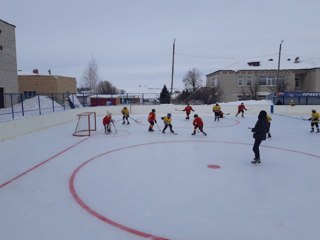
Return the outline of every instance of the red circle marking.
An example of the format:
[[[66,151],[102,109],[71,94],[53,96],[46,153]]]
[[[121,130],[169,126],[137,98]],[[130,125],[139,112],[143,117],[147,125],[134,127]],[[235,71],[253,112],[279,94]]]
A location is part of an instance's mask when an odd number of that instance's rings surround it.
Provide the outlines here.
[[[69,180],[69,189],[75,201],[85,210],[93,216],[110,225],[127,232],[145,238],[155,240],[170,240],[167,238],[165,238],[146,233],[126,226],[112,220],[95,211],[94,209],[90,208],[78,194],[76,190],[75,183],[76,178],[79,171],[88,164],[93,161],[108,154],[119,151],[148,145],[164,144],[181,143],[217,143],[232,144],[249,146],[252,144],[238,142],[226,141],[215,141],[211,140],[195,141],[194,140],[190,141],[184,141],[174,141],[158,142],[144,143],[135,145],[127,146],[112,150],[102,153],[91,158],[84,162],[74,170]],[[309,156],[310,157],[320,158],[319,155],[312,154],[290,149],[261,145],[262,147],[290,152]],[[221,166],[212,164],[207,166],[208,168],[215,169],[219,169]]]
[[[209,165],[206,167],[213,169],[217,169],[222,168],[218,165]]]

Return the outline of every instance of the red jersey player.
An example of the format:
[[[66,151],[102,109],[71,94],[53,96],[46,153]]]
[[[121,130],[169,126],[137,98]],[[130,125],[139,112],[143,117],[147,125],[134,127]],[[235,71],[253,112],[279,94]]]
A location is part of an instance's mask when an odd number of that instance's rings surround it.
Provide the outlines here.
[[[186,119],[189,119],[189,116],[192,110],[193,112],[194,110],[188,103],[187,106],[183,109],[185,110],[181,110],[186,112]]]
[[[194,131],[193,131],[192,135],[195,135],[196,134],[196,130],[199,129],[199,131],[203,133],[206,137],[207,135],[203,130],[203,128],[204,124],[202,120],[198,115],[199,114],[195,114],[194,117],[193,123],[194,127]]]
[[[241,116],[244,117],[244,110],[248,111],[247,110],[244,104],[244,103],[241,103],[238,107],[238,113],[237,111],[236,117],[239,116],[237,115],[241,113]]]

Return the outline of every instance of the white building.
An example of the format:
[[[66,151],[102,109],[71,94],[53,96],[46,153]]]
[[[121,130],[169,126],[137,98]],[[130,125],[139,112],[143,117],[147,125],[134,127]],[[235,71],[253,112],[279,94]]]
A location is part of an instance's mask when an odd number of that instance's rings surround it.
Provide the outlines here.
[[[218,101],[233,101],[247,99],[264,99],[270,94],[282,92],[320,92],[320,63],[314,62],[314,60],[297,57],[292,59],[282,57],[280,63],[280,67],[278,72],[278,56],[273,58],[263,59],[258,59],[248,62],[237,62],[224,69],[216,71],[206,75],[206,86],[213,88],[218,89],[220,98]]]
[[[18,93],[18,83],[17,68],[16,47],[15,30],[15,26],[4,21],[0,19],[0,108],[10,106],[12,100],[13,104],[17,103],[18,99],[18,95],[16,95],[11,98],[7,93]]]

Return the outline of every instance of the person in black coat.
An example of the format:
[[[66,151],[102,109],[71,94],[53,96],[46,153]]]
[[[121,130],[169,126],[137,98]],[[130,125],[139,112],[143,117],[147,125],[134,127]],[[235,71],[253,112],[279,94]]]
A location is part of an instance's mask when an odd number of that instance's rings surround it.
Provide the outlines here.
[[[266,140],[267,126],[267,115],[266,111],[262,110],[259,114],[258,116],[258,120],[255,125],[255,127],[250,130],[254,133],[253,136],[253,137],[255,140],[253,147],[253,149],[252,149],[255,155],[254,161],[250,162],[254,164],[261,163],[260,156],[259,146],[263,140]]]

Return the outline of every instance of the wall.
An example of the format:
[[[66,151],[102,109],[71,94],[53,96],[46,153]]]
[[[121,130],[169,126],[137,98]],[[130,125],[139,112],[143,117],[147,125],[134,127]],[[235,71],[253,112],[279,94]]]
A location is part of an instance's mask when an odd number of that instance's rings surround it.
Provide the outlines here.
[[[47,93],[51,94],[52,93],[65,93],[69,92],[71,93],[75,93],[77,92],[76,85],[76,79],[71,77],[58,76],[52,75],[21,75],[18,77],[19,85],[19,93],[23,93],[26,91],[34,91],[37,93],[43,94]],[[62,100],[64,99],[59,99]]]
[[[17,93],[18,91],[17,67],[16,50],[15,26],[0,20],[0,45],[2,46],[2,50],[0,50],[0,88],[4,88],[4,93]],[[4,105],[5,107],[9,106],[10,102],[10,98],[4,98]],[[15,104],[18,100],[17,98],[13,98]]]
[[[120,113],[123,106],[94,107],[73,109],[68,111],[54,113],[46,115],[32,117],[0,123],[0,141],[12,138],[46,128],[72,121],[76,124],[77,114],[81,112],[87,112],[92,111],[97,113],[97,117],[102,117],[109,111],[115,116],[122,114]],[[184,114],[181,110],[186,106],[180,105],[162,104],[164,105],[128,105],[129,110],[132,115],[141,114],[146,114],[146,122],[148,113],[152,110],[152,108],[156,109],[156,113],[158,118],[168,113],[177,114]],[[290,106],[280,105],[281,106],[274,105],[274,113],[282,115],[294,116],[295,115],[310,115],[312,109],[320,110],[318,104],[317,106],[305,105]],[[271,108],[270,105],[247,105],[248,110],[245,114],[256,115],[262,110],[269,112]],[[208,114],[212,114],[212,109],[213,105],[194,105],[193,107],[198,115]],[[237,111],[237,105],[221,104],[222,109],[224,113],[230,113],[230,116],[235,115]],[[96,123],[99,127],[99,122]]]

